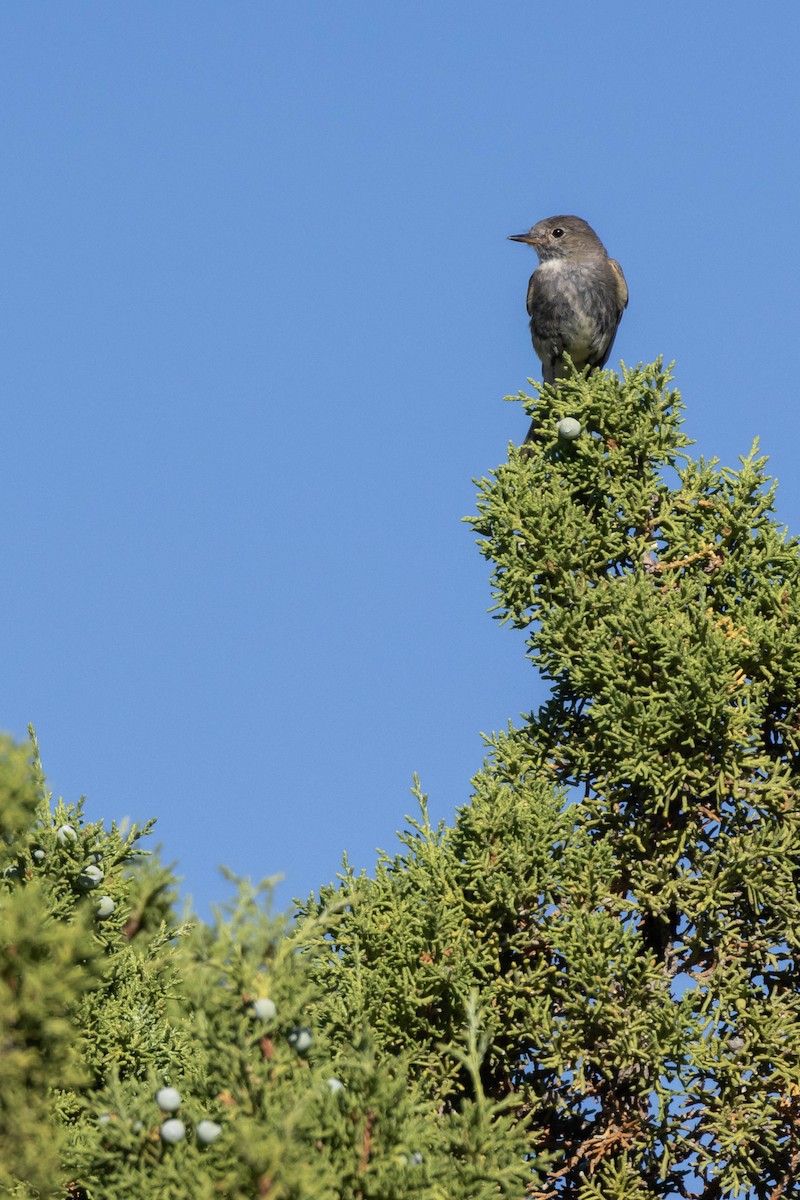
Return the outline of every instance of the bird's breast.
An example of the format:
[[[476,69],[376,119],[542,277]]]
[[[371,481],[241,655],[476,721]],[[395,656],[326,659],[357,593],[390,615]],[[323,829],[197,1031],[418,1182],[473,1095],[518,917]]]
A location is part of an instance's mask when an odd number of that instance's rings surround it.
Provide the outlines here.
[[[605,332],[609,322],[603,288],[598,286],[597,269],[593,266],[551,260],[540,264],[531,280],[529,309],[534,346],[543,361],[567,352],[578,367],[594,362],[606,339]]]

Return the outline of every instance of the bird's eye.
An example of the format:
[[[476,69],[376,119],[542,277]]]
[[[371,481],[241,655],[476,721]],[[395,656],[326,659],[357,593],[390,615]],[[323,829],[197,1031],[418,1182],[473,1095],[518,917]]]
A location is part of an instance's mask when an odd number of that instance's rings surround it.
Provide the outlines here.
[[[558,227],[552,230],[552,237],[559,238],[563,236],[565,231],[562,228]]]

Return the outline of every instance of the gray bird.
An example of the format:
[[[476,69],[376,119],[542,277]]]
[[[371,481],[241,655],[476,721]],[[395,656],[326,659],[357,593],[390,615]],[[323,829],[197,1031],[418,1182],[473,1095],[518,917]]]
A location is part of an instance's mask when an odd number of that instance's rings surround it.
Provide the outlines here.
[[[577,216],[563,215],[540,221],[525,234],[513,235],[508,239],[529,244],[536,250],[540,263],[528,282],[527,303],[533,347],[542,362],[544,383],[552,385],[567,373],[563,355],[568,353],[576,368],[602,368],[608,359],[623,311],[628,302],[628,289],[621,266],[611,258],[597,235],[587,222]],[[533,423],[525,440],[529,442],[534,428]]]

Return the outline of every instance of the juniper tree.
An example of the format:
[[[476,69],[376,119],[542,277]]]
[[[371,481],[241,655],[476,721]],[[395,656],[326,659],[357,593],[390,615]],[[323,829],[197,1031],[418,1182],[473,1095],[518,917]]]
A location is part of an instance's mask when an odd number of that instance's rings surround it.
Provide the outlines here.
[[[692,456],[681,428],[681,400],[660,364],[575,377],[521,399],[536,424],[530,441],[481,483],[474,527],[492,567],[497,617],[526,633],[528,654],[550,689],[545,704],[490,740],[488,758],[452,827],[431,828],[424,803],[395,856],[382,855],[374,880],[346,869],[337,889],[323,890],[317,907],[345,897],[348,915],[330,930],[335,948],[316,965],[328,1027],[342,1036],[361,1020],[372,1030],[384,1055],[409,1055],[415,1075],[446,1111],[459,1112],[479,1096],[505,1105],[527,1131],[527,1153],[537,1158],[524,1191],[528,1196],[615,1200],[643,1197],[800,1196],[800,999],[798,995],[800,823],[796,786],[800,716],[800,560],[797,543],[773,517],[774,487],[754,446],[736,471]],[[462,1024],[472,995],[488,1022],[478,1083],[444,1049]],[[499,1177],[491,1195],[522,1196]]]
[[[453,1151],[483,1160],[489,1143],[499,1149],[491,1170],[504,1180],[525,1183],[525,1134],[514,1114],[482,1097],[457,1112],[442,1113],[433,1093],[418,1086],[407,1055],[378,1055],[369,1028],[336,1029],[325,1022],[308,962],[336,914],[330,908],[297,923],[270,914],[267,882],[262,889],[236,879],[237,896],[208,922],[175,920],[175,877],[142,850],[148,827],[125,830],[85,821],[83,805],[51,804],[35,753],[4,740],[0,754],[0,1191],[19,1200],[220,1200],[387,1200],[436,1200],[473,1193],[474,1166],[461,1172],[463,1186],[453,1191]],[[447,1052],[477,1081],[484,1033],[475,1005]]]

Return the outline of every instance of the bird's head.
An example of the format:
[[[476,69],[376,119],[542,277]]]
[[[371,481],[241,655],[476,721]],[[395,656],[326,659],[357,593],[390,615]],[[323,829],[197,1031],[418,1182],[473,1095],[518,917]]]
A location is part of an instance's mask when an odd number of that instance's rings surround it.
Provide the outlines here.
[[[536,251],[541,262],[556,259],[579,259],[598,252],[605,255],[605,249],[593,229],[581,218],[569,214],[548,218],[537,223],[526,234],[512,235],[508,239],[531,245]]]

